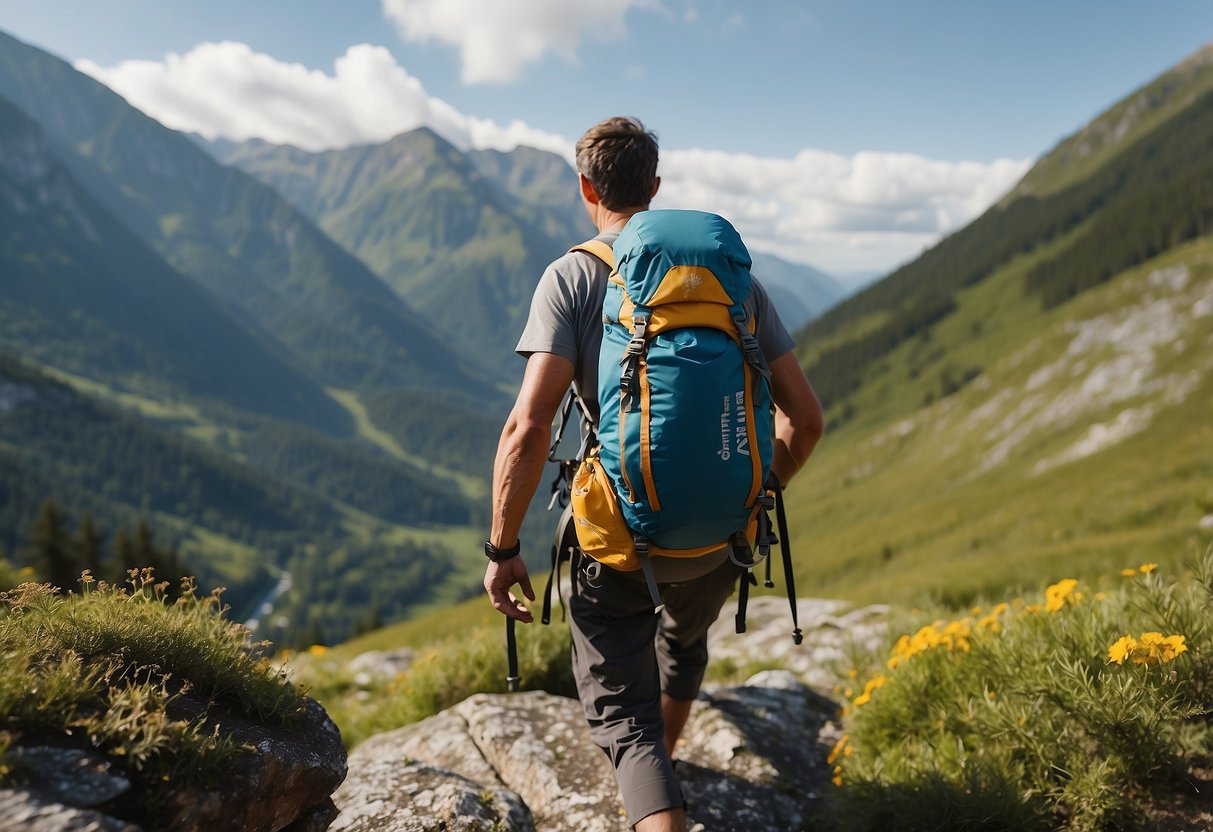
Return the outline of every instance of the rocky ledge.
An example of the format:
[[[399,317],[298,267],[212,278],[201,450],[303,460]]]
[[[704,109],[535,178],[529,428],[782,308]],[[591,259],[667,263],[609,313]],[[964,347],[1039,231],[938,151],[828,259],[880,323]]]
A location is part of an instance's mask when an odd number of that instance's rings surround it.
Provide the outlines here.
[[[350,775],[333,797],[341,813],[330,829],[355,832],[628,832],[609,761],[591,742],[582,709],[576,701],[539,692],[473,696],[453,708],[417,724],[373,737],[350,753]],[[849,641],[880,638],[886,610],[876,607],[844,613],[845,604],[807,599],[797,605],[806,643],[793,646],[787,601],[766,597],[752,601],[746,635],[735,636],[732,611],[726,609],[711,636],[713,656],[741,665],[771,661],[791,669],[760,671],[743,685],[707,687],[695,704],[678,751],[677,769],[688,801],[690,821],[716,832],[804,829],[831,786],[825,758],[835,738],[832,723],[838,704],[815,689],[834,684],[832,671]]]

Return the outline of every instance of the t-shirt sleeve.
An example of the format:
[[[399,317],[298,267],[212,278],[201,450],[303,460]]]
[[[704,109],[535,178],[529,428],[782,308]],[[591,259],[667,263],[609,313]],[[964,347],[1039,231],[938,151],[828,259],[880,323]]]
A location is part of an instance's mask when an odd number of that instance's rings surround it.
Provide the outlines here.
[[[764,357],[768,363],[790,352],[795,346],[795,340],[788,332],[764,288],[757,279],[752,279],[752,298],[756,320],[755,336],[758,341]]]
[[[537,352],[553,353],[573,362],[577,361],[577,334],[573,293],[567,281],[560,279],[553,264],[546,269],[534,292],[527,321],[522,334],[515,348],[516,352],[526,358]]]

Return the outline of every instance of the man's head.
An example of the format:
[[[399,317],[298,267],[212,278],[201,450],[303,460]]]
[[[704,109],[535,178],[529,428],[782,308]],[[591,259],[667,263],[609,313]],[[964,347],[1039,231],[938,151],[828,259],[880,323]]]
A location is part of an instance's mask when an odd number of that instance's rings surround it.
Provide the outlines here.
[[[591,183],[601,205],[610,211],[621,212],[647,207],[655,192],[658,181],[656,174],[658,159],[658,148],[656,136],[647,130],[639,120],[627,117],[614,117],[601,122],[588,130],[576,144],[576,162],[579,173]]]

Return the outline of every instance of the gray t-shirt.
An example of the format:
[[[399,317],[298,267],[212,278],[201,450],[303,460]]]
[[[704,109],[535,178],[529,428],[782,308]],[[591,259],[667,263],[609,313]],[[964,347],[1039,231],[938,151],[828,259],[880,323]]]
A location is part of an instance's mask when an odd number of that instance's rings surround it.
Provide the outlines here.
[[[598,357],[603,333],[602,312],[610,270],[600,259],[584,252],[574,251],[556,260],[545,270],[534,293],[527,322],[515,350],[524,357],[539,352],[554,353],[574,363],[574,387],[596,423],[598,418]],[[747,304],[756,318],[755,336],[768,363],[792,350],[795,344],[758,281],[754,279]],[[653,557],[654,574],[660,583],[692,580],[713,570],[727,559],[730,550],[726,548],[707,556],[690,559]],[[595,238],[610,245],[614,243],[618,233],[606,233]]]

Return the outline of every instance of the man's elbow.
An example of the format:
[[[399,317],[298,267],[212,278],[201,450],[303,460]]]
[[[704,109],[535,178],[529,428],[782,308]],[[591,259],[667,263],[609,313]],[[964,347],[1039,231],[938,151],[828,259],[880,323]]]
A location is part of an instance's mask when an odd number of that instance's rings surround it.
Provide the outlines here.
[[[815,444],[824,434],[825,424],[822,408],[818,405],[801,409],[794,413],[789,415],[789,420],[793,431],[798,437]]]

